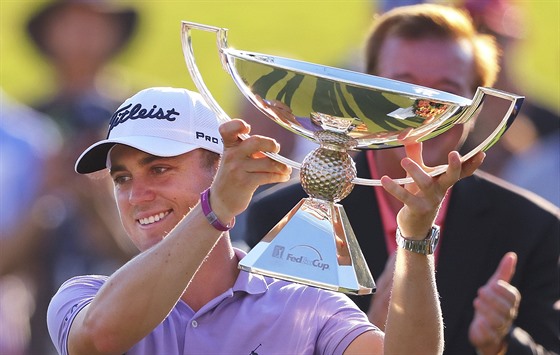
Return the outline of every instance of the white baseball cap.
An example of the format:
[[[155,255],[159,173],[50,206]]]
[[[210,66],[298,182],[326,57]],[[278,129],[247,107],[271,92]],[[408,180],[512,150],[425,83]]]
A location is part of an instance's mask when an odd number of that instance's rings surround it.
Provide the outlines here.
[[[218,129],[220,122],[212,110],[208,107],[200,94],[185,89],[165,87],[156,87],[143,90],[126,100],[111,117],[107,139],[97,142],[85,150],[78,159],[75,166],[76,173],[84,174],[91,173],[106,168],[109,151],[116,144],[123,144],[156,156],[165,157],[177,156],[198,148],[202,148],[219,154],[223,153],[223,144]]]

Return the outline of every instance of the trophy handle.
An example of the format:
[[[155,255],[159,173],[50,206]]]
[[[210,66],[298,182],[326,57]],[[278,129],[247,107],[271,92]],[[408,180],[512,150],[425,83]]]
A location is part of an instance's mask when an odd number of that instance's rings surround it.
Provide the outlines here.
[[[227,48],[227,29],[185,21],[182,21],[182,26],[181,35],[183,52],[187,67],[195,85],[209,106],[217,116],[220,122],[223,123],[230,121],[231,119],[223,109],[219,105],[210,92],[203,80],[195,60],[192,44],[191,29],[196,29],[211,32],[215,32],[217,36],[217,42],[223,67],[227,70],[224,62],[228,59],[222,54],[222,48]],[[266,152],[262,152],[267,156],[277,161],[297,169],[301,169],[301,164],[276,153]],[[249,135],[244,134],[240,135],[240,139],[247,139]]]
[[[472,101],[472,105],[459,117],[455,124],[463,124],[470,120],[482,107],[485,94],[510,101],[510,105],[504,116],[498,125],[490,135],[476,147],[462,157],[462,162],[466,161],[481,151],[485,151],[492,147],[512,124],[519,111],[525,97],[492,88],[486,87],[479,87],[476,92]],[[380,180],[376,179],[353,178],[352,183],[361,185],[372,186],[381,186]],[[447,168],[447,164],[436,167],[429,175],[433,177],[437,176],[445,172]],[[401,185],[414,182],[412,178],[408,177],[406,178],[394,179],[394,181]]]

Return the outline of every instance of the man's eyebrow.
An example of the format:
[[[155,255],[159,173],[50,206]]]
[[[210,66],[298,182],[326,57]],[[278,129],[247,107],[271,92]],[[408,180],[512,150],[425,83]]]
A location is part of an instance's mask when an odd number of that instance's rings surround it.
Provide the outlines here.
[[[153,162],[164,158],[162,157],[149,154],[148,155],[141,159],[140,159],[139,163],[142,167],[143,166],[147,165]]]
[[[139,160],[139,164],[140,166],[144,166],[148,165],[153,162],[164,158],[158,156],[152,155],[148,155]],[[112,165],[110,169],[111,174],[122,171],[126,171],[127,170],[125,166],[121,164],[116,164],[118,165]]]

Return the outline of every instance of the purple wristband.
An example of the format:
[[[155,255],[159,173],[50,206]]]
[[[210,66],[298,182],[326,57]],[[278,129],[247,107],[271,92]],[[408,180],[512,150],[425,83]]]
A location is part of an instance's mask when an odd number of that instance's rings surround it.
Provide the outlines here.
[[[228,231],[234,226],[235,222],[235,217],[230,225],[225,225],[225,226],[221,223],[216,215],[213,211],[210,204],[210,187],[201,193],[200,201],[202,209],[209,223],[216,229],[220,231]]]

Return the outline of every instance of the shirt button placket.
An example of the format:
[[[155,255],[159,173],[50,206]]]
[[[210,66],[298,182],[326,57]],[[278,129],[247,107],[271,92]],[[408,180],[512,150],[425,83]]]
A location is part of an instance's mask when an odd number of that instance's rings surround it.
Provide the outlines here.
[[[198,322],[196,320],[192,320],[191,324],[193,328],[197,328],[198,326]]]

